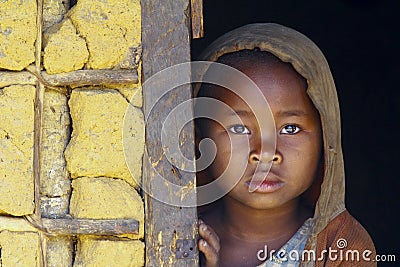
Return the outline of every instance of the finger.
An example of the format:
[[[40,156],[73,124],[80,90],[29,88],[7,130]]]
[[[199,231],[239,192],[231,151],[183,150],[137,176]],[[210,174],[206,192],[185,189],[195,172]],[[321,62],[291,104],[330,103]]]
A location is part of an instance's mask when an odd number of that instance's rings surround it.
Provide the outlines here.
[[[214,230],[210,226],[205,224],[206,223],[201,223],[199,226],[199,233],[202,238],[206,241],[207,241],[208,245],[212,246],[215,250],[218,253],[220,249],[220,241],[218,236]]]
[[[204,266],[211,267],[218,266],[218,262],[219,258],[217,251],[205,240],[204,239],[200,239],[198,243],[199,252],[200,250],[204,255],[206,259],[206,265]]]

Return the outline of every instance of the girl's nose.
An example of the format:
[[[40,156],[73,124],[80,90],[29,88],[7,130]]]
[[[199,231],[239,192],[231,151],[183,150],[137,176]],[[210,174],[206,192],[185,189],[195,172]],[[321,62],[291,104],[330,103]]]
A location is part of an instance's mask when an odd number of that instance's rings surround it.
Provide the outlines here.
[[[269,152],[252,151],[249,156],[249,163],[256,163],[256,164],[260,162],[269,163],[273,163],[278,164],[282,162],[283,158],[281,154],[277,151],[273,154]]]

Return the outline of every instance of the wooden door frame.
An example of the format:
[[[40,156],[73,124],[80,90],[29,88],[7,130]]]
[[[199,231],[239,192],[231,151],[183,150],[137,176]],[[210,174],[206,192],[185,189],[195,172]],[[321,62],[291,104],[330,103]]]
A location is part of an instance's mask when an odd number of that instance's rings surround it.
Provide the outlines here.
[[[181,185],[192,185],[191,189],[185,193],[196,200],[196,190],[194,186],[196,182],[195,173],[181,172],[164,153],[161,142],[161,127],[165,118],[172,109],[179,104],[192,98],[191,84],[181,86],[172,92],[164,95],[162,101],[167,105],[156,105],[155,95],[163,95],[159,87],[145,86],[146,81],[155,74],[160,71],[177,64],[191,61],[191,53],[190,44],[191,38],[198,38],[203,36],[202,9],[202,0],[174,0],[170,1],[160,0],[141,0],[142,16],[142,52],[144,109],[146,124],[146,148],[143,163],[143,186],[152,192],[157,174],[161,173],[163,178],[170,182]],[[145,189],[145,226],[146,266],[198,266],[197,231],[197,207],[180,207],[164,203],[151,196]],[[182,153],[188,157],[194,159],[194,128],[192,124],[184,128],[183,140],[180,139]],[[170,194],[167,187],[163,188],[157,187],[158,192],[165,190],[165,194]],[[166,92],[172,88],[161,88]],[[151,115],[148,113],[151,108]]]

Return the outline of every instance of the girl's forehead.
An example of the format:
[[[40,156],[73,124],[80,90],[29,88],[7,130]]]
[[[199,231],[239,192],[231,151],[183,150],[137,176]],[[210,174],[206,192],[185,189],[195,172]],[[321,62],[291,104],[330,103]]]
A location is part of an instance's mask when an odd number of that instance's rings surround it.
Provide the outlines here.
[[[225,88],[218,86],[212,86],[209,89],[207,94],[217,97],[233,97],[238,94],[239,96],[251,94],[251,90],[255,90],[260,92],[264,95],[282,93],[287,90],[292,91],[300,87],[302,92],[307,90],[307,81],[293,68],[291,64],[280,61],[270,62],[265,62],[258,60],[252,62],[248,60],[239,60],[229,66],[235,68],[251,79],[257,86],[249,86],[247,81],[240,82],[240,80],[236,81],[235,87],[234,91],[230,88]],[[253,94],[255,98],[258,94]],[[227,73],[227,78],[230,78]]]
[[[295,109],[305,109],[307,112],[315,108],[308,96],[307,92],[307,81],[299,74],[298,74],[290,64],[284,63],[264,64],[258,61],[254,65],[247,61],[244,61],[244,63],[238,62],[232,66],[236,68],[248,76],[258,87],[247,87],[245,83],[243,87],[238,86],[239,89],[234,92],[228,88],[224,88],[219,86],[213,85],[208,86],[207,92],[204,96],[215,98],[223,102],[236,111],[241,111],[251,110],[259,108],[268,108],[267,105],[275,110],[285,109],[287,107],[298,107]],[[260,97],[265,98],[266,102],[258,101]]]

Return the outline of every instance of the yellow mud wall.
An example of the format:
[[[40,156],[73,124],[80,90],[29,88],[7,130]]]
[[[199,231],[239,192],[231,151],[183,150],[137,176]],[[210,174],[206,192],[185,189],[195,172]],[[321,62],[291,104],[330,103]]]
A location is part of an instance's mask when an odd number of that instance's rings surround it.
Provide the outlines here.
[[[79,0],[74,5],[64,0],[45,0],[41,9],[35,0],[0,0],[0,267],[29,266],[85,266],[144,266],[144,205],[138,186],[142,173],[142,159],[144,148],[144,127],[140,78],[141,38],[141,19],[140,0]],[[37,43],[39,38],[41,43],[40,72],[51,75],[67,74],[79,70],[138,70],[138,84],[109,85],[76,87],[50,88],[45,84],[41,125],[41,145],[36,144],[35,131],[36,98],[39,91],[32,69],[38,62]],[[139,221],[139,234],[128,234],[117,236],[84,235],[66,236],[49,235],[29,219],[40,213],[42,218],[111,219],[135,219]],[[124,133],[130,137],[129,169],[125,160],[123,141]],[[129,106],[130,113],[130,126],[123,134],[125,114]],[[34,165],[35,153],[34,146],[39,147],[39,164]],[[35,168],[39,168],[40,184],[35,183]],[[37,19],[43,11],[42,29],[38,28]],[[34,210],[40,206],[40,212]]]

